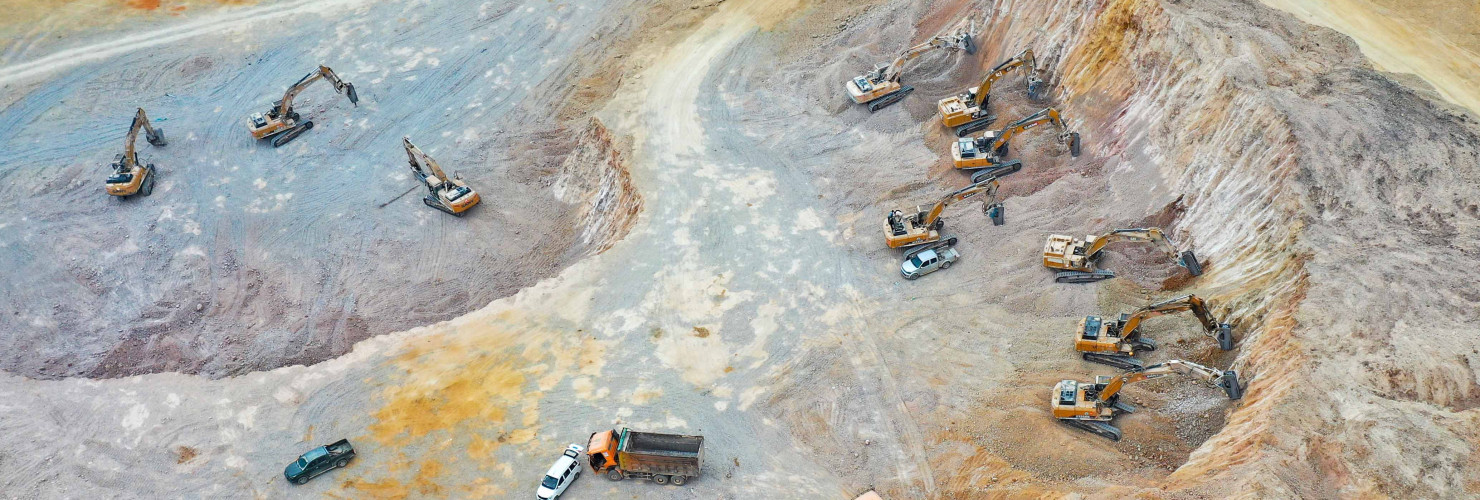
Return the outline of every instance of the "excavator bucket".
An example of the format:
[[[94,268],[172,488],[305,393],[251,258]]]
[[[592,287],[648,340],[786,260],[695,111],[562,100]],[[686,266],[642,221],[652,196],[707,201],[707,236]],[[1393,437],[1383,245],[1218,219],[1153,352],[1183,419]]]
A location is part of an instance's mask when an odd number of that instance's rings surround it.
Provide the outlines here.
[[[346,94],[351,103],[357,107],[358,99],[357,93],[355,88],[352,83],[346,83]]]
[[[963,40],[962,44],[965,51],[968,55],[975,55],[977,48],[971,34],[968,33],[963,35]]]
[[[1192,250],[1186,250],[1181,255],[1178,264],[1186,268],[1192,276],[1199,276],[1203,273],[1203,269]]]
[[[1070,133],[1069,144],[1069,149],[1072,157],[1080,157],[1081,149],[1080,134],[1076,132]]]
[[[992,221],[993,225],[998,226],[1005,224],[1005,207],[999,203],[987,208],[986,212],[988,216]]]
[[[1243,393],[1243,389],[1238,379],[1238,373],[1233,370],[1224,371],[1224,375],[1219,379],[1218,384],[1225,392],[1228,397],[1232,400],[1236,400],[1241,399]]]
[[[156,147],[162,147],[167,145],[167,142],[164,136],[163,129],[155,126],[152,130],[146,130],[146,139],[149,144]]]
[[[1232,328],[1231,324],[1224,323],[1219,325],[1215,332],[1215,337],[1220,349],[1225,351],[1232,350],[1234,343]]]
[[[1030,75],[1027,80],[1027,94],[1030,100],[1038,101],[1043,100],[1046,87],[1046,83],[1035,76]]]

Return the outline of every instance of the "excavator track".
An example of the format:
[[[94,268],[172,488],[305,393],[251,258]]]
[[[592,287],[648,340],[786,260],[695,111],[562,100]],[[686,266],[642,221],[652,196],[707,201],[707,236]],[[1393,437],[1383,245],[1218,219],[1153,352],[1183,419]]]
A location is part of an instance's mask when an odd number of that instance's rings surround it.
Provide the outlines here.
[[[453,211],[441,203],[429,197],[424,197],[423,202],[428,206],[452,215],[460,217],[463,215]]]
[[[1114,271],[1100,270],[1092,272],[1064,271],[1056,273],[1055,281],[1059,283],[1088,283],[1095,282],[1115,277]]]
[[[906,86],[894,92],[869,102],[868,107],[870,112],[875,112],[902,100],[915,89],[911,86]]]
[[[1120,430],[1107,422],[1066,419],[1060,419],[1061,422],[1071,427],[1090,432],[1113,441],[1121,441],[1122,434]]]
[[[1003,163],[998,163],[973,171],[971,177],[973,184],[978,183],[992,177],[1003,177],[1021,170],[1023,163],[1019,160],[1011,160]]]
[[[294,127],[280,134],[272,140],[273,147],[279,147],[291,141],[301,135],[305,132],[313,128],[313,121],[306,121],[301,124]]]
[[[1145,367],[1140,361],[1127,356],[1111,355],[1100,353],[1081,353],[1084,360],[1113,367],[1124,370],[1139,369]]]
[[[989,125],[995,121],[996,115],[989,115],[983,118],[980,118],[956,127],[955,132],[957,137],[965,137],[975,132],[988,128]]]
[[[959,239],[953,235],[947,235],[937,240],[923,243],[908,247],[904,254],[903,258],[907,260],[916,255],[924,251],[929,250],[955,246]]]

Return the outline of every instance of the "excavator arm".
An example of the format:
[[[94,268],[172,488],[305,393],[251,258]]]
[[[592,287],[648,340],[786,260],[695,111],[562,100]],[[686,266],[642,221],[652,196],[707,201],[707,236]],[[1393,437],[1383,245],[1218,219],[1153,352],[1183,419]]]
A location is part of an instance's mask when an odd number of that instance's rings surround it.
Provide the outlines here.
[[[870,79],[876,82],[895,82],[899,79],[905,63],[935,49],[964,50],[969,54],[976,52],[969,30],[952,35],[938,35],[927,41],[908,48],[887,65],[880,65],[874,72]]]
[[[1025,49],[1014,57],[1001,63],[988,72],[976,89],[975,93],[967,92],[970,101],[973,107],[980,107],[986,100],[995,82],[1014,70],[1021,68],[1026,68],[1028,83],[1028,93],[1030,98],[1037,99],[1043,83],[1039,77],[1035,58],[1031,49]]]
[[[1160,228],[1141,228],[1119,229],[1098,237],[1088,243],[1085,253],[1086,257],[1093,258],[1106,246],[1111,243],[1121,241],[1132,241],[1149,242],[1161,249],[1170,257],[1177,260],[1177,264],[1184,267],[1194,276],[1202,275],[1202,267],[1191,250],[1184,251],[1179,254],[1176,248],[1164,234]]]
[[[1229,398],[1235,400],[1240,399],[1243,391],[1238,379],[1238,374],[1235,370],[1221,371],[1188,361],[1176,359],[1139,369],[1132,369],[1112,379],[1096,396],[1096,402],[1105,405],[1112,404],[1115,396],[1128,384],[1175,374],[1198,378],[1213,386],[1223,389]]]
[[[334,71],[326,66],[320,65],[317,70],[307,75],[288,88],[278,105],[277,116],[288,116],[292,109],[292,104],[297,95],[313,83],[321,79],[327,80],[334,86],[336,93],[345,94],[353,105],[357,106],[358,98],[353,84],[341,80]]]
[[[1220,323],[1214,319],[1204,300],[1198,296],[1191,294],[1148,305],[1137,310],[1129,315],[1120,328],[1121,338],[1132,339],[1139,337],[1138,327],[1144,320],[1179,311],[1190,310],[1202,325],[1206,334],[1216,339],[1223,350],[1231,350],[1233,346],[1232,325],[1225,323]]]
[[[1069,130],[1056,109],[1052,108],[1046,108],[1006,126],[1000,130],[993,132],[989,131],[977,140],[979,149],[986,151],[1001,151],[1016,135],[1042,124],[1049,123],[1056,127],[1059,131],[1059,141],[1068,144],[1072,156],[1077,157],[1080,152],[1080,143],[1078,134]]]
[[[403,137],[403,146],[408,156],[408,163],[415,174],[425,183],[434,188],[450,181],[438,163],[409,141],[409,137]],[[435,180],[435,182],[428,182],[429,177]]]
[[[126,138],[123,160],[120,164],[120,171],[125,172],[131,171],[137,165],[135,146],[138,134],[142,130],[146,132],[146,140],[155,147],[161,147],[167,144],[161,129],[156,128],[151,125],[145,111],[138,107]]]
[[[935,223],[946,208],[955,203],[979,194],[986,196],[984,203],[984,212],[992,217],[995,225],[1001,225],[1002,213],[1002,208],[997,196],[997,192],[1000,185],[998,178],[1013,173],[1020,169],[1020,164],[1014,167],[994,172],[994,175],[983,178],[972,184],[945,196],[939,201],[927,212],[922,212],[916,216],[922,218],[916,224],[922,226],[929,226]]]

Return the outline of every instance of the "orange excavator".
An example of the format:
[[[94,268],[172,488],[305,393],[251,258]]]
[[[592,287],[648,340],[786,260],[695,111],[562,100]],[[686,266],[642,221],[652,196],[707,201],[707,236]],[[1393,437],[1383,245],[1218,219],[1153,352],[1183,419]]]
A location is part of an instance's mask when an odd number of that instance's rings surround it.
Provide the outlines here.
[[[1101,236],[1090,235],[1080,240],[1067,235],[1051,235],[1046,242],[1043,254],[1043,264],[1048,268],[1062,270],[1056,274],[1055,281],[1063,283],[1087,283],[1115,277],[1114,271],[1095,269],[1095,262],[1101,255],[1101,251],[1111,243],[1122,241],[1149,242],[1161,249],[1179,265],[1187,269],[1192,276],[1200,276],[1203,270],[1194,253],[1189,249],[1178,254],[1176,248],[1158,227],[1141,228],[1117,229]]]
[[[143,109],[138,108],[126,137],[124,153],[117,155],[110,165],[112,173],[105,181],[105,189],[107,194],[124,198],[137,194],[147,197],[151,194],[156,182],[156,169],[154,164],[141,165],[135,150],[136,139],[141,129],[146,132],[146,139],[152,146],[163,147],[167,145],[162,129],[153,127]]]
[[[403,146],[408,156],[408,161],[414,175],[430,190],[423,200],[426,205],[456,216],[460,216],[481,201],[480,196],[460,179],[448,177],[437,162],[431,158],[410,142],[409,138],[403,137]]]
[[[1045,123],[1051,124],[1059,131],[1058,140],[1068,146],[1071,156],[1076,157],[1080,154],[1080,135],[1068,129],[1059,112],[1053,108],[1046,108],[996,131],[989,131],[976,138],[964,137],[952,144],[952,158],[956,168],[966,170],[981,170],[989,172],[1020,161],[1005,161],[1004,157],[1009,153],[1009,141],[1019,134]]]
[[[291,141],[303,133],[313,128],[313,121],[303,120],[293,107],[294,98],[311,84],[321,79],[329,81],[338,93],[346,94],[351,103],[357,106],[358,98],[354,85],[343,81],[327,66],[320,65],[317,70],[307,75],[288,88],[281,100],[276,101],[265,113],[255,113],[250,116],[247,125],[249,132],[256,139],[272,138],[273,147],[278,147]]]
[[[970,27],[953,35],[937,35],[930,40],[907,49],[894,59],[892,63],[879,65],[873,71],[856,77],[846,82],[845,87],[851,99],[856,103],[868,105],[869,111],[873,112],[900,101],[913,91],[913,87],[902,86],[900,82],[901,73],[906,62],[935,49],[945,49],[953,51],[963,50],[968,54],[973,54],[975,50]]]
[[[1095,382],[1080,382],[1072,380],[1063,380],[1054,387],[1051,399],[1051,411],[1053,416],[1066,425],[1091,432],[1118,442],[1122,435],[1121,430],[1110,423],[1120,413],[1133,413],[1136,408],[1120,400],[1120,393],[1126,384],[1177,374],[1199,378],[1214,387],[1221,388],[1231,400],[1241,399],[1243,392],[1236,370],[1221,371],[1184,360],[1171,360],[1166,362],[1142,368],[1133,368],[1116,377],[1097,376]]]
[[[1196,295],[1188,295],[1144,306],[1131,313],[1122,313],[1117,321],[1105,321],[1099,316],[1087,316],[1080,322],[1075,335],[1075,349],[1080,352],[1085,360],[1122,369],[1142,368],[1142,363],[1134,357],[1140,352],[1154,351],[1158,346],[1155,342],[1141,335],[1139,328],[1142,321],[1174,312],[1191,311],[1201,324],[1206,334],[1215,339],[1222,350],[1231,350],[1233,346],[1232,324],[1221,323],[1214,319],[1205,301]]]
[[[886,243],[890,248],[900,248],[913,247],[943,241],[946,246],[954,246],[956,239],[952,236],[943,237],[941,233],[944,223],[941,217],[945,209],[956,202],[981,194],[985,196],[984,211],[992,220],[995,225],[1002,225],[1004,221],[1004,209],[996,195],[999,185],[998,178],[1016,172],[1017,168],[995,171],[994,175],[977,177],[972,184],[945,196],[933,205],[918,205],[910,216],[903,210],[891,210],[886,217],[884,232]]]
[[[1035,100],[1041,99],[1044,83],[1039,74],[1032,49],[1026,49],[1015,56],[999,64],[988,72],[978,86],[972,87],[961,93],[938,101],[938,106],[945,126],[954,128],[957,137],[963,137],[985,128],[995,120],[995,116],[988,114],[987,106],[992,88],[996,81],[1016,70],[1022,70],[1026,75],[1026,83],[1028,98]]]

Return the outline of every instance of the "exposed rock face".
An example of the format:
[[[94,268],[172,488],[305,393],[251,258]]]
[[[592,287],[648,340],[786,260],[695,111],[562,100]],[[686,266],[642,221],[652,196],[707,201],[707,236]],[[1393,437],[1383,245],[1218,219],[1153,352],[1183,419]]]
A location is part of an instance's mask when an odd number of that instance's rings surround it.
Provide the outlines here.
[[[578,205],[577,214],[580,236],[578,250],[584,254],[601,253],[625,236],[635,222],[642,209],[642,198],[633,185],[626,158],[619,145],[614,143],[610,132],[597,118],[592,118],[586,128],[580,132],[575,147],[564,160],[552,188],[557,199]]]
[[[1425,97],[1370,68],[1347,36],[1307,25],[1254,3],[1229,0],[1186,2],[1116,0],[997,4],[987,26],[989,38],[1027,40],[1054,64],[1057,88],[1081,126],[1108,140],[1091,146],[1157,164],[1186,201],[1174,232],[1212,262],[1199,284],[1241,326],[1240,353],[1235,364],[1250,381],[1249,390],[1220,433],[1206,441],[1164,486],[1210,495],[1303,496],[1362,495],[1437,497],[1473,494],[1476,404],[1480,399],[1475,367],[1479,358],[1480,292],[1466,272],[1480,259],[1480,213],[1475,202],[1480,174],[1480,128],[1472,115]]]

